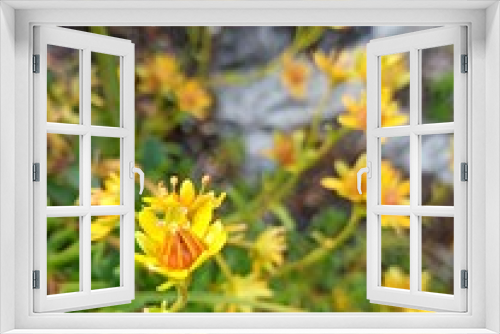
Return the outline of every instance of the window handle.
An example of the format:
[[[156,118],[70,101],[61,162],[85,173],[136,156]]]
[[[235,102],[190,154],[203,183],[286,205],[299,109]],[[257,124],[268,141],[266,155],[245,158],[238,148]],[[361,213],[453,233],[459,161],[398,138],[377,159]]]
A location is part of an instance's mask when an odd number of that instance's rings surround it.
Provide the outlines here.
[[[362,175],[363,173],[367,173],[367,177],[370,178],[371,178],[371,162],[367,162],[367,167],[361,168],[357,173],[357,187],[359,194],[362,194],[362,188],[361,190],[362,182]]]
[[[142,194],[144,187],[144,173],[141,169],[134,166],[134,162],[130,162],[129,167],[130,175],[129,175],[131,179],[134,179],[135,175],[135,173],[139,174],[140,178],[140,190],[139,194]]]

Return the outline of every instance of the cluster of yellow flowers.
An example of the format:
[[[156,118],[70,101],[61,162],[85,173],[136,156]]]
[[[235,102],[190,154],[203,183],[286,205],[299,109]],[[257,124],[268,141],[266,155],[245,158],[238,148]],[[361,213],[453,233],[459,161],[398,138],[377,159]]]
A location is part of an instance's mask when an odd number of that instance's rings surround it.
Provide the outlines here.
[[[181,70],[178,62],[174,56],[162,53],[147,58],[145,62],[136,67],[136,72],[139,79],[139,83],[137,87],[138,92],[148,94],[157,94],[161,96],[172,94],[175,96],[177,106],[180,111],[189,113],[194,117],[200,120],[206,119],[209,114],[209,110],[212,105],[212,98],[200,80],[186,77]]]
[[[400,112],[399,103],[393,99],[394,92],[406,86],[409,82],[409,71],[403,54],[395,54],[381,57],[382,84],[381,95],[381,126],[386,127],[406,124],[408,120],[408,115]],[[366,166],[366,155],[362,154],[351,168],[343,161],[336,161],[334,165],[339,177],[327,177],[322,180],[322,185],[326,188],[334,190],[341,196],[357,203],[366,201],[366,176],[363,176],[362,183],[363,193],[359,194],[357,190],[357,171]],[[381,205],[409,205],[409,180],[403,180],[402,173],[395,169],[391,162],[383,160],[381,164]],[[357,130],[366,131],[367,110],[366,99],[366,93],[364,90],[357,101],[349,95],[342,98],[347,113],[339,116],[339,123],[345,127]],[[335,64],[328,64],[323,55],[319,54],[317,60],[325,70],[329,69],[329,74],[332,80],[346,80],[356,78],[364,81],[366,77],[366,53],[358,51],[353,57],[339,55],[339,61],[343,58],[354,59],[354,65],[351,70],[336,69]],[[392,226],[398,230],[402,228],[409,228],[409,218],[402,216],[382,216],[382,226]]]
[[[178,177],[171,177],[171,192],[160,183],[155,197],[146,197],[142,200],[147,204],[138,215],[138,220],[143,232],[136,232],[136,240],[144,254],[136,254],[136,261],[142,264],[150,270],[164,276],[169,281],[158,288],[162,290],[189,278],[191,273],[210,257],[219,252],[226,242],[227,234],[220,220],[213,221],[214,210],[220,206],[225,197],[225,192],[216,197],[213,191],[204,192],[210,177],[204,176],[201,188],[197,194],[193,183],[189,180],[184,180],[178,190]]]
[[[258,301],[261,299],[271,298],[273,295],[273,290],[268,286],[269,274],[274,274],[279,266],[284,263],[284,253],[286,250],[286,229],[283,227],[269,227],[259,234],[254,242],[248,245],[253,263],[252,272],[244,276],[232,274],[229,268],[222,269],[226,272],[226,281],[219,286],[218,290],[226,296],[249,301]],[[220,312],[252,312],[255,308],[248,304],[225,302],[216,305],[215,311]],[[224,262],[221,267],[225,267]]]

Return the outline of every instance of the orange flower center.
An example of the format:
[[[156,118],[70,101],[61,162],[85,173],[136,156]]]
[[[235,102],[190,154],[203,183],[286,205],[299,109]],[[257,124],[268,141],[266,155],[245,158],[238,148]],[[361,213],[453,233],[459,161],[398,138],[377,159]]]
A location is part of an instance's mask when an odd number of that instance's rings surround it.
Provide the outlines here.
[[[291,68],[288,74],[289,79],[291,84],[296,85],[301,85],[305,80],[305,73],[302,69],[298,68]]]
[[[160,254],[162,264],[169,269],[178,270],[188,269],[198,258],[206,248],[202,241],[188,229],[179,228],[174,231],[171,231],[165,239],[165,242]]]
[[[196,106],[197,102],[197,97],[196,93],[192,92],[186,92],[182,97],[182,103],[185,107],[189,108],[193,108]]]
[[[277,145],[276,151],[276,155],[279,162],[284,166],[288,166],[292,165],[295,161],[295,154],[293,144],[289,141],[283,141]]]

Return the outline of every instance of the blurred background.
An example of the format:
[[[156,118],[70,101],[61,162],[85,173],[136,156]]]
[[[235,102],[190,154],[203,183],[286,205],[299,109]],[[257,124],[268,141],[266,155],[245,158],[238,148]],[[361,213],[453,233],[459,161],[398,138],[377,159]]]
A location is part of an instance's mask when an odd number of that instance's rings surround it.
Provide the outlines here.
[[[431,27],[68,27],[73,29],[131,40],[135,44],[136,60],[135,98],[136,136],[135,147],[136,163],[146,174],[144,197],[156,197],[160,181],[169,186],[171,176],[192,180],[199,189],[203,175],[210,175],[210,189],[228,194],[222,206],[215,212],[229,235],[218,261],[210,259],[193,273],[184,312],[394,312],[414,310],[370,304],[366,297],[366,246],[365,197],[356,191],[356,171],[365,166],[366,136],[366,43],[372,39],[410,32]],[[79,291],[79,218],[48,218],[48,294]],[[422,221],[422,291],[453,293],[453,218],[424,217]],[[51,45],[48,50],[48,122],[79,123],[79,55],[77,51]],[[453,48],[442,47],[422,51],[422,123],[453,122]],[[47,143],[48,174],[47,205],[77,205],[79,194],[79,136],[48,134]],[[453,205],[453,135],[422,136],[422,205]],[[119,286],[120,216],[105,216],[92,218],[92,289]],[[93,53],[92,58],[92,125],[118,126],[120,122],[119,57]],[[382,285],[409,290],[409,217],[382,216]],[[382,126],[408,125],[409,97],[409,60],[407,54],[382,56]],[[92,205],[114,205],[120,203],[120,139],[93,137],[92,142]],[[409,200],[409,138],[395,137],[382,140],[382,204],[407,204]],[[129,304],[91,310],[95,312],[163,312],[176,298],[175,290],[156,291],[166,278],[136,262],[136,298]],[[144,204],[136,194],[136,211],[140,213]]]

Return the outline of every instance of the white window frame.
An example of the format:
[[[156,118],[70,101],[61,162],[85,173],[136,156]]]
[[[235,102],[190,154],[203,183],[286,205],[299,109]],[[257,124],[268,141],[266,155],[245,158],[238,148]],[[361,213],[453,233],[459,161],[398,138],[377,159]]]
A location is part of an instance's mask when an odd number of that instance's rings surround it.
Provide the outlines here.
[[[500,98],[498,92],[500,88],[500,21],[497,3],[477,1],[456,1],[455,5],[437,0],[432,2],[408,1],[370,1],[370,10],[365,1],[299,2],[270,1],[266,3],[202,1],[166,2],[132,1],[121,4],[133,9],[115,8],[116,2],[63,2],[37,1],[9,1],[0,4],[1,79],[0,152],[0,214],[1,242],[0,255],[1,331],[16,329],[14,333],[34,333],[47,328],[52,333],[60,332],[69,333],[79,329],[100,329],[99,332],[147,332],[147,328],[176,333],[219,333],[250,332],[236,329],[253,329],[251,332],[306,332],[407,333],[441,332],[454,333],[490,333],[499,331],[500,289],[498,285],[500,273],[499,249],[500,237],[499,222],[500,178],[498,171],[500,138],[498,134]],[[226,314],[115,314],[33,314],[30,284],[32,263],[29,256],[32,242],[32,216],[30,198],[32,187],[30,179],[32,149],[29,144],[32,140],[32,106],[26,97],[32,94],[31,64],[32,27],[37,24],[61,25],[293,25],[468,25],[469,34],[470,74],[468,78],[468,106],[470,111],[468,122],[470,163],[468,189],[471,199],[468,204],[470,244],[468,248],[469,287],[468,292],[469,308],[467,313],[413,314],[376,314],[358,313],[242,315]],[[495,149],[485,154],[486,139]],[[15,145],[11,145],[13,133],[8,126],[15,127]],[[11,195],[15,188],[15,201],[6,199]],[[486,184],[485,170],[491,173]],[[136,10],[141,7],[154,9]],[[8,210],[12,204],[16,210]],[[15,86],[10,85],[15,77]]]

